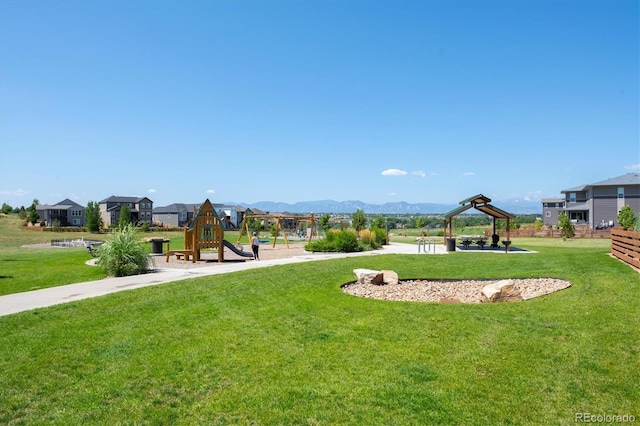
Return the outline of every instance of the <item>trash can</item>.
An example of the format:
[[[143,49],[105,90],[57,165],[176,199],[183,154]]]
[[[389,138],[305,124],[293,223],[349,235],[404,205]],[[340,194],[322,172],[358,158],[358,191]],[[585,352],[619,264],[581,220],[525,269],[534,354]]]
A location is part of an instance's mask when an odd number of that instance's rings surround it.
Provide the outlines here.
[[[446,243],[447,250],[448,252],[452,251],[456,251],[456,239],[454,238],[447,238],[447,245]]]
[[[162,254],[163,252],[163,245],[164,239],[160,238],[153,238],[155,239],[151,239],[152,247],[152,253],[155,254]]]

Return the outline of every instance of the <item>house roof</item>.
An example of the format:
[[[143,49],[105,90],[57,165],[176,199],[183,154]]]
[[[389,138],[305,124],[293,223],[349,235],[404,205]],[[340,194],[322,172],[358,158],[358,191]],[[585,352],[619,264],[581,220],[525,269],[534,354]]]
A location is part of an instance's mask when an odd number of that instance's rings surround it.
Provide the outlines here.
[[[200,209],[201,204],[174,203],[170,205],[162,207],[154,207],[153,212],[158,214],[167,213],[178,213],[184,211],[191,212],[195,212],[199,207]]]
[[[627,174],[612,178],[607,179],[602,181],[590,184],[577,186],[572,188],[566,189],[561,191],[561,193],[576,192],[586,191],[589,187],[600,186],[621,186],[636,185],[640,185],[640,173],[627,173]]]
[[[143,200],[148,200],[152,202],[148,197],[142,197],[120,196],[113,196],[113,195],[101,201],[100,200],[99,204],[110,203],[108,202],[123,203],[137,203]]]
[[[589,208],[586,203],[581,203],[579,204],[574,204],[569,207],[565,208],[565,211],[584,211],[589,210]]]
[[[564,202],[565,200],[565,198],[545,198],[541,199],[542,204],[543,203],[555,203]]]
[[[590,186],[612,186],[635,185],[640,185],[640,173],[627,173],[627,174],[591,184]]]

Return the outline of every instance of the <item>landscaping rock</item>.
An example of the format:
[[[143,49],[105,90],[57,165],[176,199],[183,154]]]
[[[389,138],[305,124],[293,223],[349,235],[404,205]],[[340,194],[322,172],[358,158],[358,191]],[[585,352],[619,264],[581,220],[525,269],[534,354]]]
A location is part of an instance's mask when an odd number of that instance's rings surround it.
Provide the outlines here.
[[[523,300],[521,293],[516,289],[514,287],[514,282],[508,279],[494,282],[483,287],[482,293],[487,302],[494,302],[517,301]]]
[[[363,284],[373,284],[377,285],[384,284],[384,279],[383,274],[381,271],[359,268],[361,269],[354,269],[353,271],[357,279],[358,283]]]
[[[399,283],[399,279],[398,275],[395,271],[389,270],[382,270],[383,278],[384,283],[391,285],[396,285]]]

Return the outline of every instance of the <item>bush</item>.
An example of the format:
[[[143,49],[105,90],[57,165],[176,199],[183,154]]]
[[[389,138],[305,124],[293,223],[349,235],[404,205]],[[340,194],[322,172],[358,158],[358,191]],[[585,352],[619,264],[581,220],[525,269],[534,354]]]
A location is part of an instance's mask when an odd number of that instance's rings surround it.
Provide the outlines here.
[[[117,277],[134,275],[148,272],[151,265],[152,261],[145,249],[145,245],[137,236],[134,227],[129,223],[122,228],[114,232],[108,241],[98,248],[97,253],[97,263],[108,275]]]
[[[633,209],[629,205],[624,205],[617,216],[617,220],[620,226],[625,230],[633,230],[636,226],[637,222],[637,218]]]
[[[368,230],[361,230],[358,235],[359,236],[360,244],[363,246],[364,250],[374,250],[379,248],[382,246],[377,241],[375,232]]]
[[[354,231],[346,230],[330,230],[326,235],[326,236],[323,240],[313,241],[305,246],[305,250],[315,252],[353,252],[362,251],[363,249],[359,243],[357,235]]]
[[[387,242],[387,231],[379,227],[373,227],[372,226],[371,231],[375,233],[375,238],[376,242],[379,246],[380,247],[386,244]]]

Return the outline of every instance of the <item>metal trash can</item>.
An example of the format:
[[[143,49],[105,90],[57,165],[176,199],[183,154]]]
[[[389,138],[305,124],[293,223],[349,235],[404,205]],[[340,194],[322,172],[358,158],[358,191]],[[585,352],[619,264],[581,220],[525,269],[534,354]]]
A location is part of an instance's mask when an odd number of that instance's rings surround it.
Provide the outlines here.
[[[153,238],[155,239],[151,239],[152,247],[152,253],[155,254],[162,254],[163,252],[163,245],[164,239],[160,238]]]
[[[447,238],[446,247],[448,252],[452,251],[456,251],[456,239],[454,238]]]

